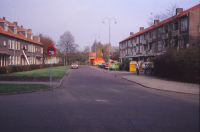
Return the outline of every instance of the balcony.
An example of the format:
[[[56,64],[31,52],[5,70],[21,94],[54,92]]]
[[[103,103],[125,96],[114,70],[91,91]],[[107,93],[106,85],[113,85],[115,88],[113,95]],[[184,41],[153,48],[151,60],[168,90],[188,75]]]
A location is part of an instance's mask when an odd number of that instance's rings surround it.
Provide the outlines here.
[[[168,37],[168,33],[167,33],[163,35],[162,38],[163,39],[169,38]]]
[[[146,46],[146,40],[142,40],[142,44],[145,44]]]
[[[150,42],[148,43],[152,42],[153,39],[151,38],[150,37],[148,41]]]
[[[172,36],[178,36],[179,34],[179,30],[176,30],[172,32]]]
[[[146,50],[144,51],[142,51],[142,55],[146,55]]]
[[[133,55],[136,55],[136,52],[133,52]]]
[[[133,43],[133,47],[137,46],[136,45],[136,43]]]

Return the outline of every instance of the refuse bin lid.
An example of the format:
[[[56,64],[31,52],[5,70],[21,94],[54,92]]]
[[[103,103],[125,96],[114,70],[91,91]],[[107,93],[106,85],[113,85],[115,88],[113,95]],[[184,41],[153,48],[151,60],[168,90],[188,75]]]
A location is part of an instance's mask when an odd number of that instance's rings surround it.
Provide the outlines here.
[[[132,61],[128,64],[137,64],[137,62],[136,61]]]

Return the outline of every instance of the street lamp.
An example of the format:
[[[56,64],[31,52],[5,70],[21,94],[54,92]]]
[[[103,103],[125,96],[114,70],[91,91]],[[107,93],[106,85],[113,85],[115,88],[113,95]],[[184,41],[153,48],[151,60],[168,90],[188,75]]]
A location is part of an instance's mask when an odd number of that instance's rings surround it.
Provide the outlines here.
[[[91,38],[94,38],[92,36],[94,35],[95,36],[95,40],[96,40],[96,36],[98,35],[100,39],[100,35],[99,34],[93,34],[92,33]],[[95,49],[95,62],[96,60],[96,45],[94,43]],[[96,66],[96,65],[95,64],[95,66]]]
[[[104,20],[107,19],[109,20],[109,39],[108,52],[108,72],[109,70],[109,65],[110,61],[109,63],[110,59],[110,20],[114,19],[115,20],[115,24],[117,24],[116,19],[114,18],[110,18],[106,17],[104,18],[102,23],[105,23]]]
[[[90,66],[90,42],[88,42],[89,48],[89,61],[88,65]]]

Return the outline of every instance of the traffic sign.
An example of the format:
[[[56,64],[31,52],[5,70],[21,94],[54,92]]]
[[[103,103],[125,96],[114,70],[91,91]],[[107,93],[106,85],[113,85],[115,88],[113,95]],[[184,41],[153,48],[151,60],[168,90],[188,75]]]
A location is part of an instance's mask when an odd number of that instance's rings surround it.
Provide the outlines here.
[[[47,53],[50,55],[54,55],[56,51],[55,47],[53,46],[49,46],[47,49]]]

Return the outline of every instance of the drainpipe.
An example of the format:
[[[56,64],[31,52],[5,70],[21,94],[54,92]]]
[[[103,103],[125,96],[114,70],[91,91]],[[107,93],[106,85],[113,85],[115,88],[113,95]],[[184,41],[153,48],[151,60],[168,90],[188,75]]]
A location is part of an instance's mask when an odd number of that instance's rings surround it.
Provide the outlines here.
[[[15,64],[15,52],[16,44],[16,40],[14,38],[14,46],[13,44],[14,48],[14,66]]]

